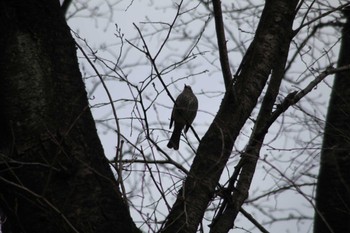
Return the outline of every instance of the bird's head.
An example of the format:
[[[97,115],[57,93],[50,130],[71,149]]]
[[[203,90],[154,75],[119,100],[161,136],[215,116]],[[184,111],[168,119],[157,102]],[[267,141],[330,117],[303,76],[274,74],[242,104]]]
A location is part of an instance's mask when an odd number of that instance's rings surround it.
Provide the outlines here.
[[[188,90],[192,91],[191,86],[185,84],[184,86],[184,90]]]

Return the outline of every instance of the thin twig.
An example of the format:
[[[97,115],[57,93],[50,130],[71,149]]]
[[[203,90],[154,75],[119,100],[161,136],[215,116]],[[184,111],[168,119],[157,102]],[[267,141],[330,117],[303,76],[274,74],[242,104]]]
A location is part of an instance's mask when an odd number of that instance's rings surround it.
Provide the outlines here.
[[[334,12],[342,9],[345,8],[345,7],[350,5],[350,2],[347,3],[335,8],[334,9],[324,13],[313,19],[309,21],[304,24],[301,24],[298,28],[293,31],[293,35],[295,35],[303,28],[317,21]]]
[[[116,160],[118,161],[122,153],[121,148],[121,135],[118,117],[117,116],[116,110],[114,106],[112,97],[101,75],[97,69],[94,65],[89,57],[85,52],[81,46],[76,42],[76,45],[82,53],[99,78],[108,97],[112,110],[113,115],[115,120],[117,130],[116,131],[118,136],[117,139],[117,144],[116,149],[117,147],[116,154]],[[126,190],[123,181],[121,171],[121,167],[116,170],[118,174],[118,182],[121,186],[122,191],[125,202],[127,204],[126,198],[127,198],[126,194]]]

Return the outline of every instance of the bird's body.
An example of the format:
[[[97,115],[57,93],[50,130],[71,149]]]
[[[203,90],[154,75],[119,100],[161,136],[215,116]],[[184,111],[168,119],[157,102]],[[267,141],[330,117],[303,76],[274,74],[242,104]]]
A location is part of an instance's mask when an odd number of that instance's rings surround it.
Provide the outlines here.
[[[176,150],[178,150],[181,133],[182,129],[185,128],[185,133],[187,132],[193,121],[196,116],[198,108],[198,101],[192,90],[190,86],[185,85],[183,92],[177,97],[172,113],[170,123],[170,129],[174,122],[174,130],[172,135],[167,146]]]

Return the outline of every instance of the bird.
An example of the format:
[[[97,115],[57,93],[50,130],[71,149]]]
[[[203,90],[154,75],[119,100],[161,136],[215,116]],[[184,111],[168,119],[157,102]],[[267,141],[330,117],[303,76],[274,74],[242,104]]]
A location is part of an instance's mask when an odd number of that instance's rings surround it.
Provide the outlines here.
[[[174,129],[171,137],[167,145],[168,148],[173,148],[174,150],[178,150],[180,140],[181,132],[184,128],[184,132],[186,133],[194,120],[196,116],[198,108],[198,99],[194,94],[190,86],[186,85],[185,84],[184,89],[176,99],[172,112],[171,116],[169,129],[171,129],[174,122]]]

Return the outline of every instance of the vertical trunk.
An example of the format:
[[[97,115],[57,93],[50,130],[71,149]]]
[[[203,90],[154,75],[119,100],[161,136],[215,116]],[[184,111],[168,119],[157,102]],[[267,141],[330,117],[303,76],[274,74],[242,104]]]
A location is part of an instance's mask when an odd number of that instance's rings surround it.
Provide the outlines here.
[[[350,71],[338,73],[335,78],[331,96],[325,128],[323,145],[321,155],[321,163],[317,186],[316,199],[316,212],[314,226],[314,233],[339,232],[350,232],[350,171],[349,173],[350,165]],[[343,28],[341,49],[339,57],[338,66],[350,64],[350,7],[345,13],[347,21]]]
[[[125,204],[122,199],[107,160],[104,155],[88,105],[86,94],[77,63],[75,46],[68,27],[60,12],[59,1],[51,0],[0,0],[0,110],[0,206],[9,218],[3,227],[5,232],[102,232],[133,232],[135,228]]]

